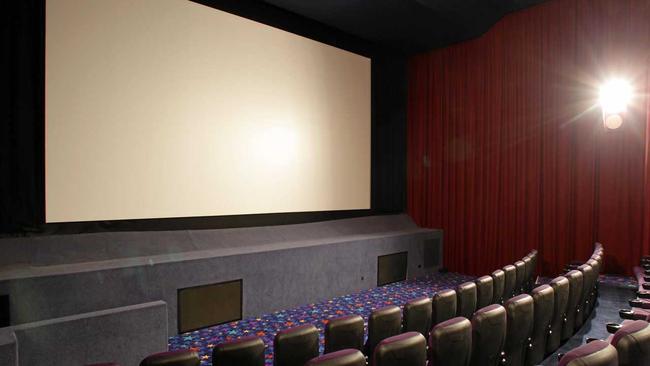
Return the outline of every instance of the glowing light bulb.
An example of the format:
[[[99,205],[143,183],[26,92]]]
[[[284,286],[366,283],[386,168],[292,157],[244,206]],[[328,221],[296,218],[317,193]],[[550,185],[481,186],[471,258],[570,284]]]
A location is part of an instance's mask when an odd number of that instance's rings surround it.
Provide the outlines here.
[[[603,84],[600,90],[600,96],[599,100],[603,114],[603,121],[606,128],[611,129],[619,128],[623,122],[623,113],[626,112],[628,104],[632,100],[633,93],[631,85],[626,81],[622,79],[613,79]]]

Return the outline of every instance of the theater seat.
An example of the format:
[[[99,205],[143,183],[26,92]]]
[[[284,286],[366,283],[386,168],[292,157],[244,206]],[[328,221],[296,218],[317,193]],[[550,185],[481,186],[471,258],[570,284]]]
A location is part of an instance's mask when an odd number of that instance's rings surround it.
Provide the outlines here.
[[[427,338],[428,338],[428,333],[431,327],[432,307],[432,302],[430,298],[425,297],[420,298],[408,301],[404,306],[403,311],[403,319],[402,332],[418,332]]]
[[[559,362],[559,366],[618,366],[618,357],[616,349],[608,343],[600,340],[597,340],[578,347],[563,355]]]
[[[595,273],[590,265],[586,264],[582,264],[576,269],[583,274],[583,285],[581,293],[580,301],[577,306],[576,310],[575,327],[576,331],[582,326],[587,319],[589,315],[590,303],[590,294],[592,290],[593,283],[595,283]]]
[[[372,366],[426,366],[427,362],[426,340],[423,335],[417,332],[408,332],[403,334],[387,338],[381,341],[376,347],[374,352]]]
[[[516,271],[514,295],[521,294],[524,290],[524,283],[526,279],[526,263],[520,260],[515,262],[514,264]]]
[[[274,366],[303,366],[306,362],[319,355],[319,339],[318,330],[310,324],[300,326],[283,330],[277,333],[274,339]]]
[[[638,299],[633,299],[629,300],[629,305],[632,307],[642,309],[646,309],[646,310],[650,309],[650,301],[636,298]]]
[[[635,320],[622,326],[614,335],[611,340],[611,344],[618,350],[619,366],[650,365],[650,325],[647,321]]]
[[[222,343],[215,346],[212,353],[212,366],[263,366],[265,361],[264,354],[265,347],[263,341],[257,337],[252,336],[250,337],[245,337],[234,341]]]
[[[504,307],[498,304],[494,304],[487,307],[482,308],[476,311],[472,319],[472,341],[473,349],[471,359],[471,366],[490,366],[499,365],[503,359],[502,352],[504,347],[507,327],[506,320],[506,312]]]
[[[461,316],[470,319],[476,309],[477,299],[477,288],[475,283],[471,282],[466,282],[457,286],[456,290],[457,296],[457,316]]]
[[[345,349],[334,352],[325,354],[321,356],[312,359],[306,363],[306,366],[366,366],[365,356],[358,350],[354,349]]]
[[[479,309],[487,306],[492,303],[493,293],[493,280],[491,276],[483,276],[478,278],[475,282],[477,291],[477,299],[476,308]]]
[[[191,350],[181,350],[177,351],[172,351],[153,354],[147,357],[140,362],[140,366],[200,366],[200,361],[198,352]]]
[[[559,276],[552,280],[549,284],[554,290],[554,307],[552,319],[550,325],[550,332],[547,339],[546,349],[546,353],[549,354],[553,352],[560,347],[562,335],[563,327],[566,320],[566,313],[569,296],[569,280],[563,276]]]
[[[516,283],[516,270],[515,266],[511,265],[505,265],[503,269],[505,276],[504,282],[503,301],[504,302],[514,296],[514,294]]]
[[[435,294],[432,299],[432,326],[453,318],[456,316],[457,310],[457,295],[454,289],[448,289],[446,290],[440,291]]]
[[[533,299],[534,307],[534,319],[533,330],[531,338],[531,347],[527,352],[525,365],[529,366],[536,365],[543,361],[546,350],[547,338],[549,334],[551,322],[554,310],[554,289],[549,285],[542,285],[532,290],[531,295]]]
[[[335,352],[344,349],[356,349],[360,351],[363,351],[364,331],[364,322],[362,317],[357,315],[351,315],[332,319],[330,319],[325,328],[324,334],[325,342],[325,353]]]
[[[389,306],[372,311],[372,312],[368,320],[368,338],[365,347],[365,354],[371,359],[375,348],[383,339],[385,339],[397,335],[401,333],[401,312],[399,307],[395,306]]]
[[[577,308],[581,298],[583,286],[583,276],[581,271],[573,270],[564,275],[569,281],[569,296],[567,304],[566,319],[563,327],[561,340],[563,341],[569,338],[573,335],[575,328],[575,321]]]
[[[531,278],[530,277],[531,285],[534,286],[536,282],[537,263],[538,253],[538,251],[537,250],[532,250],[530,254],[532,270],[530,274]]]
[[[499,269],[494,271],[491,275],[493,282],[493,295],[492,304],[502,304],[503,302],[504,287],[505,281],[505,275],[504,271]]]
[[[507,366],[518,366],[523,365],[526,355],[526,351],[529,347],[534,323],[534,302],[532,296],[523,294],[507,300],[504,306],[506,310],[507,318],[507,335],[504,349]]]
[[[470,362],[472,349],[472,326],[468,319],[461,317],[456,317],[434,326],[430,334],[429,341],[429,366],[468,366]]]
[[[524,293],[525,292],[529,292],[532,288],[532,284],[531,280],[533,268],[532,265],[532,261],[529,255],[528,255],[521,259],[524,262],[525,266],[525,274],[522,287]]]

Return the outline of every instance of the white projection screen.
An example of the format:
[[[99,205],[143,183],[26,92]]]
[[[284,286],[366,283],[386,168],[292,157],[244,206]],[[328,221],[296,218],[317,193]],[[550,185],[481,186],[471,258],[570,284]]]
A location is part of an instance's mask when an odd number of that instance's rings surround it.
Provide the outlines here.
[[[370,208],[370,108],[371,66],[368,58],[186,0],[47,0],[46,11],[46,222],[63,222],[362,209]]]

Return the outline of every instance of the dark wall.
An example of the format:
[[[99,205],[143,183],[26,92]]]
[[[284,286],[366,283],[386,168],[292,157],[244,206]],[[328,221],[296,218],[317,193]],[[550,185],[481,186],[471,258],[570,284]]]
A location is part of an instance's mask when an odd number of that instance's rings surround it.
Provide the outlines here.
[[[45,225],[44,173],[44,56],[45,10],[44,0],[26,0],[17,2],[5,2],[1,3],[3,55],[0,82],[7,87],[8,95],[1,99],[3,116],[0,128],[0,233],[9,234],[66,233],[102,231],[190,229],[252,226],[296,223],[376,214],[403,212],[405,207],[406,151],[406,60],[405,56],[308,19],[264,3],[247,0],[200,0],[196,2],[232,13],[372,58],[372,155],[371,210],[250,215],[139,220],[126,220]]]

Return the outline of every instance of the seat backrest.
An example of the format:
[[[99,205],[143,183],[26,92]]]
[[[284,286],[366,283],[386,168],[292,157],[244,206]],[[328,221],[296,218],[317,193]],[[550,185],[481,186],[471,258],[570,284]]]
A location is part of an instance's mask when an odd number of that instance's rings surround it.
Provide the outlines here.
[[[423,335],[417,332],[409,332],[399,335],[387,338],[381,341],[375,349],[373,357],[373,366],[401,366],[405,365],[422,366],[426,366],[427,360],[426,341]]]
[[[491,276],[483,276],[478,278],[475,282],[477,290],[477,301],[476,308],[479,309],[487,306],[492,303],[493,295],[493,280]]]
[[[522,260],[524,262],[525,266],[525,273],[523,283],[523,287],[524,291],[529,291],[531,287],[531,281],[533,267],[532,266],[532,261],[530,257],[530,255],[526,255]]]
[[[583,286],[583,277],[582,272],[573,269],[564,275],[569,281],[569,296],[567,304],[566,316],[566,320],[563,327],[562,336],[562,340],[565,340],[569,338],[573,335],[575,328],[575,324],[576,312],[578,308],[578,305],[581,299]]]
[[[456,317],[441,323],[433,327],[429,339],[429,366],[466,366],[470,363],[472,348],[472,329],[470,321],[463,317]]]
[[[505,276],[504,284],[503,299],[504,302],[514,296],[514,294],[516,283],[516,270],[515,266],[511,265],[505,265],[503,269]]]
[[[619,362],[619,366],[650,365],[650,324],[642,320],[637,320],[623,325],[613,336],[611,343],[618,351]]]
[[[592,290],[593,285],[595,282],[595,272],[591,266],[587,264],[583,264],[576,269],[583,273],[583,289],[581,295],[580,309],[583,311],[583,318],[587,316],[586,311],[588,310],[589,300],[589,296]]]
[[[503,296],[505,280],[505,274],[503,270],[498,269],[494,271],[491,275],[493,282],[493,295],[492,304],[503,304]]]
[[[358,315],[350,315],[329,320],[325,327],[324,335],[325,341],[325,353],[335,352],[344,349],[356,349],[362,351],[363,349],[364,335],[364,322],[362,317]]]
[[[448,289],[435,293],[432,299],[432,326],[445,321],[451,319],[455,317],[457,312],[457,295],[455,290],[452,289]]]
[[[514,265],[516,269],[516,274],[515,291],[515,295],[522,293],[525,280],[526,280],[526,266],[525,262],[520,260],[515,262]]]
[[[529,255],[531,259],[531,268],[532,266],[531,275],[531,280],[534,285],[535,280],[535,276],[537,272],[537,265],[538,251],[536,250],[532,250]]]
[[[303,366],[306,362],[319,355],[319,339],[318,330],[311,324],[304,325],[284,330],[277,333],[274,339],[274,366]]]
[[[191,350],[181,350],[177,351],[172,351],[153,354],[147,357],[140,362],[140,366],[200,366],[200,361],[198,352]]]
[[[550,329],[550,333],[547,338],[546,351],[547,354],[554,352],[558,349],[561,343],[563,325],[565,320],[568,300],[569,296],[569,281],[565,276],[560,276],[550,281],[549,285],[554,289],[554,306]]]
[[[263,366],[265,361],[264,353],[265,349],[263,341],[257,337],[252,336],[238,339],[234,341],[217,344],[213,349],[212,354],[212,366]]]
[[[523,365],[526,356],[525,352],[528,347],[533,328],[534,320],[534,302],[532,297],[526,294],[522,294],[508,300],[504,305],[507,316],[507,335],[504,349],[507,365]]]
[[[404,306],[403,311],[403,317],[402,332],[411,332],[413,331],[418,332],[427,338],[431,327],[432,307],[432,302],[430,298],[426,297],[409,300]]]
[[[549,285],[543,285],[537,287],[530,292],[534,303],[534,315],[533,332],[531,338],[531,343],[532,347],[527,351],[526,358],[526,365],[537,365],[543,361],[546,351],[546,343],[550,328],[550,324],[553,316],[554,306],[554,289]]]
[[[399,307],[395,306],[388,306],[386,307],[374,310],[369,317],[368,322],[368,338],[365,347],[365,354],[371,358],[375,348],[383,339],[388,338],[401,333],[401,312]]]
[[[597,340],[592,342],[584,344],[568,352],[560,359],[559,366],[618,366],[618,357],[616,349],[605,341]]]
[[[473,349],[471,359],[471,366],[479,366],[498,365],[502,357],[501,352],[503,351],[506,334],[506,312],[504,307],[498,304],[494,304],[480,309],[475,312],[471,322],[472,324],[472,341]]]
[[[457,286],[456,290],[457,296],[457,316],[461,316],[470,319],[476,309],[477,299],[477,290],[475,282],[466,282]]]
[[[353,349],[345,349],[334,352],[325,354],[321,356],[312,359],[306,363],[306,366],[366,366],[365,356],[359,350]]]

